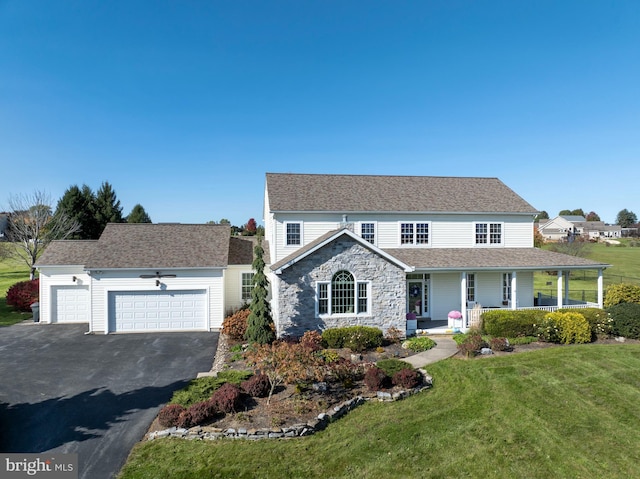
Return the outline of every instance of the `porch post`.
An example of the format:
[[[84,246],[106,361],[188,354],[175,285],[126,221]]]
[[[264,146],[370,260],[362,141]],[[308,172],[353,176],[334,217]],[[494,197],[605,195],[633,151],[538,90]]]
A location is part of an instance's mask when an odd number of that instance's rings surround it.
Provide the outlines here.
[[[564,299],[563,303],[564,305],[568,305],[570,304],[569,297],[569,289],[570,271],[566,271],[568,272],[564,275]]]
[[[603,270],[601,267],[598,271],[597,285],[598,289],[598,306],[601,310],[603,307],[603,295],[604,297],[603,288]]]
[[[557,277],[557,306],[558,308],[562,308],[563,302],[563,272],[562,270],[558,270]]]
[[[466,331],[467,327],[467,306],[466,302],[467,280],[467,276],[466,272],[461,272],[461,282],[460,280],[461,285],[460,298],[461,303],[462,323],[462,332]]]
[[[512,274],[511,285],[511,309],[516,311],[517,307],[517,272],[513,270]]]

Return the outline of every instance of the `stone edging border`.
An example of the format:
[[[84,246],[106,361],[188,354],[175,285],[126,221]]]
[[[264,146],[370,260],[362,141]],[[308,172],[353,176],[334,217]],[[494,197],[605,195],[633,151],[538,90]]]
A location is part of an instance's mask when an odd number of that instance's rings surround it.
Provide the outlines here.
[[[432,387],[433,379],[424,369],[417,369],[423,375],[423,385],[414,389],[392,393],[379,390],[375,398],[368,398],[357,396],[334,407],[325,413],[319,414],[316,419],[304,424],[299,424],[278,428],[264,428],[260,429],[232,428],[225,429],[207,426],[197,426],[187,429],[174,427],[146,434],[147,441],[168,437],[180,438],[190,440],[215,440],[224,438],[254,440],[302,437],[311,435],[326,428],[332,422],[342,417],[352,410],[370,400],[375,399],[382,402],[392,402],[404,399]]]

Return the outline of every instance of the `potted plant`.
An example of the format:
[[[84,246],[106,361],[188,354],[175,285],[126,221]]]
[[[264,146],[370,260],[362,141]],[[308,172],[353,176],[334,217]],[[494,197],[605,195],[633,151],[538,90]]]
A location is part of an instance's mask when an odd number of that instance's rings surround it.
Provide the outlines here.
[[[450,328],[454,330],[460,330],[462,327],[462,315],[461,311],[453,310],[448,313],[448,328]]]

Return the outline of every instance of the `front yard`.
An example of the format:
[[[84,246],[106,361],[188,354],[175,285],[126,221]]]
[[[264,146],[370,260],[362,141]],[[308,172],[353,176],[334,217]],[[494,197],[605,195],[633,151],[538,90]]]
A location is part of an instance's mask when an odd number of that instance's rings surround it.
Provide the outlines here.
[[[636,344],[597,345],[589,344],[554,347],[520,354],[491,357],[481,361],[450,359],[428,366],[434,381],[434,388],[396,403],[369,402],[314,436],[290,440],[243,441],[239,440],[195,441],[164,439],[141,443],[134,449],[119,478],[286,477],[296,478],[442,477],[551,477],[618,478],[637,477],[640,473],[640,410],[636,407],[640,399],[640,346]]]
[[[0,260],[0,326],[6,326],[11,325],[32,317],[30,313],[22,313],[14,311],[11,307],[7,306],[6,301],[6,293],[10,286],[18,282],[30,279],[28,269],[24,263],[20,263],[11,259]]]

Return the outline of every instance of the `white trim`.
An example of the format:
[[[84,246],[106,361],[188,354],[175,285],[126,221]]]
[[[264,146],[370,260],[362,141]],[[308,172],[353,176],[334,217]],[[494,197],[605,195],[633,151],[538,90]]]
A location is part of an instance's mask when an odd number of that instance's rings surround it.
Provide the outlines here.
[[[376,246],[377,246],[378,242],[378,221],[376,220],[372,220],[370,221],[359,221],[355,224],[357,224],[358,233],[357,234],[364,239],[362,236],[362,225],[365,224],[372,224],[374,228],[374,242],[372,243],[367,240],[364,240]]]
[[[505,225],[504,221],[475,221],[472,223],[473,227],[472,235],[473,233],[472,243],[474,248],[500,248],[505,247]],[[487,230],[486,234],[487,236],[487,243],[477,243],[477,225],[487,225]],[[496,225],[500,225],[500,243],[491,243],[491,225]]]
[[[300,247],[304,246],[303,221],[285,221],[281,224],[283,224],[283,245],[285,248],[290,247]],[[299,233],[300,237],[300,242],[297,244],[289,244],[288,239],[287,228],[289,224],[295,224],[299,225],[300,231]]]
[[[347,229],[342,229],[337,231],[333,234],[307,251],[298,255],[274,271],[275,274],[281,274],[283,270],[289,267],[307,257],[341,236],[346,235],[357,241],[360,244],[393,263],[404,270],[406,272],[412,272],[415,268],[406,264],[374,245],[363,239],[358,235]]]
[[[397,239],[399,248],[430,248],[432,244],[432,222],[427,220],[425,221],[416,220],[412,221],[408,220],[398,220],[398,235]],[[409,224],[413,225],[413,236],[412,243],[402,243],[402,224]],[[428,239],[427,243],[417,243],[417,234],[418,236],[417,227],[418,224],[426,224],[428,228]]]
[[[243,289],[244,285],[243,278],[245,274],[248,274],[255,275],[255,271],[251,270],[253,271],[240,271],[239,280],[240,284],[239,288],[240,294],[239,301],[242,303],[247,303],[251,301],[251,291],[248,299],[243,298]]]
[[[358,280],[352,272],[346,269],[341,269],[333,273],[330,280],[316,281],[314,290],[316,318],[343,318],[356,317],[360,318],[373,316],[372,309],[372,280]],[[338,271],[347,271],[354,277],[354,313],[342,313],[336,314],[331,312],[319,314],[319,294],[318,296],[319,285],[323,284],[327,284],[327,308],[330,312],[332,308],[332,286],[333,278]],[[358,288],[358,284],[366,284],[367,292],[367,311],[363,313],[358,313],[358,299],[359,301]]]

